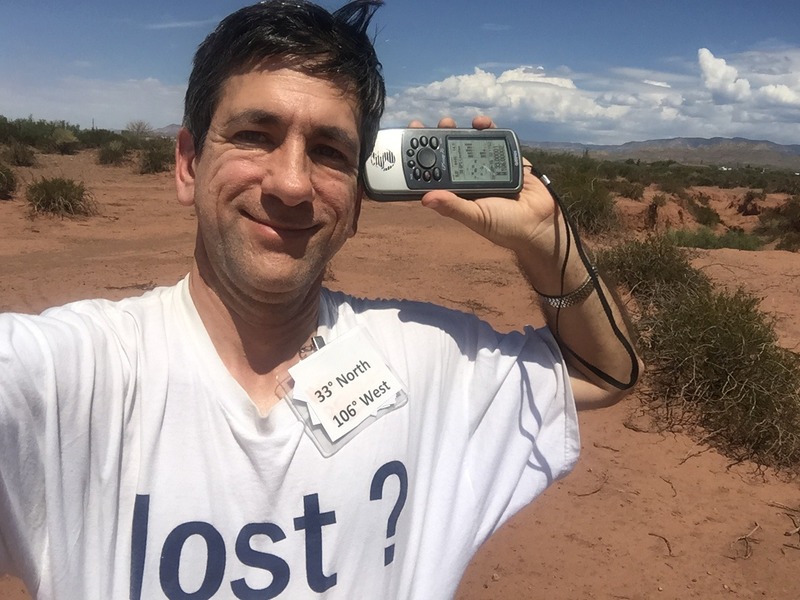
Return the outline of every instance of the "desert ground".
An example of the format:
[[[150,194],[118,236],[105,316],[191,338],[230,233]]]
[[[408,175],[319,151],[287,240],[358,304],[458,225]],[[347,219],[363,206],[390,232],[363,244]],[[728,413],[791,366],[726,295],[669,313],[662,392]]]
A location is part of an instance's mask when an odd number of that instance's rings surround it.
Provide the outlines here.
[[[747,464],[735,465],[691,435],[663,432],[644,412],[636,392],[612,408],[580,414],[583,454],[575,470],[515,517],[485,544],[467,571],[457,595],[458,600],[521,599],[681,599],[762,598],[788,600],[800,598],[800,496],[799,481]],[[87,297],[119,298],[180,279],[190,267],[195,221],[193,212],[176,204],[171,174],[138,175],[133,166],[99,167],[91,151],[72,156],[40,155],[38,167],[16,170],[23,183],[12,201],[0,201],[0,310],[35,313],[49,306]],[[478,314],[503,331],[541,322],[534,300],[507,253],[414,203],[381,204],[369,201],[363,208],[359,231],[332,264],[326,285],[361,296],[405,297],[435,302]],[[720,250],[698,252],[693,261],[721,285],[742,286],[762,298],[761,309],[773,315],[782,345],[796,350],[800,344],[800,254],[771,250],[756,252]],[[99,203],[100,215],[87,219],[29,218],[24,198],[24,184],[38,177],[58,175],[84,181]],[[21,581],[0,576],[0,600],[29,599]],[[707,190],[724,220],[739,218],[728,208],[734,191]],[[643,221],[644,203],[619,202],[619,208],[633,228]],[[677,225],[686,215],[666,209],[660,226]]]

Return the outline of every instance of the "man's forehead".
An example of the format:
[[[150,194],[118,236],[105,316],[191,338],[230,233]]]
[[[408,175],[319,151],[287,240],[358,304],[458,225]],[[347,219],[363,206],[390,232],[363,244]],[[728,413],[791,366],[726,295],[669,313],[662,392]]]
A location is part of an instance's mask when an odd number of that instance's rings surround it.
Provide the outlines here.
[[[249,64],[230,73],[222,83],[214,109],[214,117],[218,116],[220,106],[225,105],[229,109],[235,95],[237,104],[245,102],[255,109],[260,102],[278,101],[277,96],[282,96],[284,101],[292,94],[292,86],[280,85],[274,94],[255,95],[251,93],[243,97],[235,92],[246,82],[250,85],[258,85],[259,75],[265,76],[261,81],[268,85],[272,76],[292,79],[294,75],[310,79],[308,85],[297,86],[297,92],[302,94],[316,92],[316,95],[342,101],[348,104],[358,122],[362,116],[354,83],[350,78],[340,75],[321,73],[312,70],[313,64],[274,58]],[[323,85],[316,86],[315,82]]]
[[[332,93],[337,93],[347,100],[352,100],[354,105],[358,106],[357,83],[349,76],[339,73],[330,73],[324,66],[324,57],[301,57],[279,56],[251,60],[231,71],[221,87],[225,87],[226,83],[233,77],[255,73],[274,73],[285,70],[294,72],[324,82],[330,86]]]

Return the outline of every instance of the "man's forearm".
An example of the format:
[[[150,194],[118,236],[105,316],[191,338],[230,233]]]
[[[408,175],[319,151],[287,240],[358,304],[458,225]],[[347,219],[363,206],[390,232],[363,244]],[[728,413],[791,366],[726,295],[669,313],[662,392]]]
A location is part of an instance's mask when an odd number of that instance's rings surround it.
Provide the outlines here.
[[[578,381],[574,383],[575,395],[580,404],[598,406],[612,403],[621,397],[636,382],[641,365],[635,353],[631,333],[622,309],[596,273],[591,273],[580,256],[574,236],[569,233],[562,215],[557,207],[553,217],[553,226],[544,239],[539,239],[527,250],[518,250],[516,254],[521,269],[536,292],[540,295],[542,308],[547,323],[561,347],[573,377],[577,376]]]

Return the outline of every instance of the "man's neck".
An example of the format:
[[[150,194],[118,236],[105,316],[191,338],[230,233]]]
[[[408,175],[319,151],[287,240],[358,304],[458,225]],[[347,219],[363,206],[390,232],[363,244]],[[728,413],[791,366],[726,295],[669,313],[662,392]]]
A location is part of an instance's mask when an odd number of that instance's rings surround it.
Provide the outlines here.
[[[195,263],[190,274],[189,285],[190,294],[202,321],[217,352],[230,373],[249,395],[261,414],[265,414],[281,399],[280,383],[288,377],[288,368],[300,361],[300,349],[308,344],[318,326],[321,281],[303,295],[290,301],[267,302],[241,298],[230,298],[221,285]]]

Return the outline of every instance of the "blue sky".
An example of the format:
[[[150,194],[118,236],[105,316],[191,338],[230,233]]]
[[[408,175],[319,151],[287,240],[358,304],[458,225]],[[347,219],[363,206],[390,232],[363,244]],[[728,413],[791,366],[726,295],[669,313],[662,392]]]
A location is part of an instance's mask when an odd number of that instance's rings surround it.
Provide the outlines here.
[[[464,125],[477,113],[491,114],[499,125],[516,129],[524,140],[606,143],[684,136],[764,139],[800,145],[800,2],[779,0],[622,1],[450,0],[388,0],[374,20],[377,50],[382,61],[389,95],[384,126],[404,125],[411,117],[434,123],[441,114],[453,115]],[[41,1],[0,0],[0,115],[66,120],[84,127],[123,128],[129,121],[142,119],[157,127],[181,121],[183,95],[194,49],[224,15],[250,2],[199,0],[184,3],[143,0],[120,3],[110,0]],[[341,2],[322,0],[324,7],[337,8]]]

